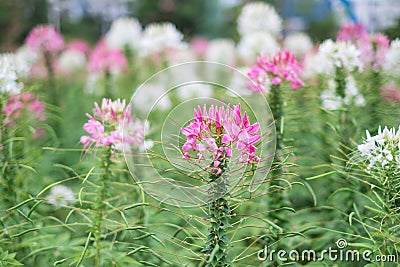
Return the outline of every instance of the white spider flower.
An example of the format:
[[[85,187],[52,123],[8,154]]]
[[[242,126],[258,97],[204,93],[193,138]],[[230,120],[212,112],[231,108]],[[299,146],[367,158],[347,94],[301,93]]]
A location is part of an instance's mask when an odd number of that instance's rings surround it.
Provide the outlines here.
[[[385,61],[384,68],[388,73],[392,75],[399,76],[400,74],[400,39],[396,39],[391,42],[390,47],[385,56]]]
[[[288,50],[294,53],[297,57],[301,57],[308,53],[312,49],[313,45],[313,44],[310,37],[305,33],[301,32],[294,32],[287,35],[284,41],[284,47]]]
[[[106,34],[105,39],[107,44],[110,48],[123,50],[126,46],[131,49],[135,49],[139,48],[139,46],[142,34],[142,28],[140,22],[135,18],[121,18],[114,21],[113,22],[110,29]]]
[[[56,209],[70,205],[71,205],[75,204],[76,200],[76,199],[72,190],[66,186],[62,185],[57,185],[53,187],[52,187],[50,191],[50,194],[46,197],[46,201],[51,204],[55,206]]]

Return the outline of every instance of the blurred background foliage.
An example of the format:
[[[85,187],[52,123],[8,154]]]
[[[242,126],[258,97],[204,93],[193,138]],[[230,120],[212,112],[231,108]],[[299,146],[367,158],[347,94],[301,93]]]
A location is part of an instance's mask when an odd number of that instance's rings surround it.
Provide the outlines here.
[[[83,38],[92,43],[108,30],[113,18],[109,17],[104,13],[99,12],[104,6],[107,10],[108,0],[92,1],[97,7],[96,12],[87,7],[91,1],[73,0],[0,0],[0,27],[2,31],[0,38],[0,50],[5,51],[12,51],[22,44],[28,32],[37,24],[52,23],[59,27],[67,40],[71,38]],[[186,37],[201,36],[208,38],[227,37],[238,39],[235,20],[242,6],[249,1],[231,0],[205,0],[201,1],[195,0],[154,0],[148,1],[136,0],[131,1],[120,1],[119,12],[110,16],[136,16],[144,26],[151,22],[164,21],[170,21],[177,25],[178,29],[182,31]],[[285,26],[286,30],[303,30],[308,32],[314,41],[318,41],[333,37],[338,28],[336,20],[331,8],[330,1],[310,0],[303,1],[283,0],[269,0],[263,1],[273,5],[287,22]],[[392,32],[398,31],[400,24],[389,31]],[[70,12],[77,14],[71,17]]]

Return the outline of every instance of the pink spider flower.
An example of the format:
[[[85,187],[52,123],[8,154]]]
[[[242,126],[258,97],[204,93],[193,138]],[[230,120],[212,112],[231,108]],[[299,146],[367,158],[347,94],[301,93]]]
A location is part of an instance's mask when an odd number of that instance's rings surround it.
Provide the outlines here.
[[[194,158],[200,160],[211,160],[213,164],[206,164],[208,165],[204,168],[212,173],[220,174],[223,171],[221,167],[227,159],[231,159],[233,154],[233,149],[240,153],[236,162],[249,164],[259,162],[259,157],[255,155],[257,149],[254,144],[260,140],[260,135],[256,134],[259,130],[259,123],[251,124],[245,111],[242,116],[240,104],[235,106],[219,107],[211,105],[208,110],[205,104],[202,110],[201,106],[194,110],[194,119],[185,127],[180,130],[186,137],[186,142],[182,145],[183,157],[189,159]],[[190,152],[194,152],[197,156],[192,156]],[[210,154],[212,158],[205,158]]]
[[[25,92],[17,95],[10,95],[6,104],[3,110],[3,114],[5,118],[4,121],[6,125],[12,127],[16,125],[20,124],[21,120],[27,120],[34,123],[44,121],[46,117],[44,112],[45,108],[44,104],[39,101],[33,93],[29,92]],[[38,127],[34,129],[34,136],[38,137],[42,136],[44,132],[43,128]]]
[[[100,107],[96,102],[93,111],[93,116],[87,113],[88,122],[84,124],[83,128],[88,134],[81,137],[80,142],[86,147],[93,145],[96,147],[103,147],[112,146],[113,149],[122,150],[123,147],[129,149],[130,145],[139,147],[144,141],[144,124],[137,120],[133,120],[130,114],[131,109],[131,105],[126,105],[125,100],[121,101],[120,99],[113,101],[110,99],[103,99]]]
[[[368,35],[358,40],[357,44],[359,48],[361,53],[360,57],[365,65],[370,65],[374,70],[378,70],[380,68],[384,65],[385,61],[386,54],[390,47],[390,42],[389,38],[385,35],[377,33],[379,34],[374,34]]]
[[[64,40],[62,35],[56,30],[54,26],[50,25],[39,25],[34,27],[29,34],[26,39],[26,43],[28,47],[30,47],[33,51],[52,52],[58,52],[64,48]]]
[[[7,103],[3,110],[3,114],[6,118],[5,117],[5,121],[7,125],[12,126],[16,124],[18,120],[23,118],[25,114],[34,120],[38,122],[46,119],[44,112],[45,107],[35,96],[32,92],[26,92],[21,94],[9,96],[8,102]]]
[[[68,44],[67,49],[69,50],[76,51],[80,52],[84,54],[88,54],[90,49],[88,44],[86,41],[78,39],[74,39]]]
[[[255,84],[249,85],[249,88],[254,91],[266,91],[265,84],[266,80],[270,79],[273,85],[277,85],[285,81],[290,82],[292,89],[296,91],[299,86],[304,86],[304,82],[300,79],[299,75],[302,70],[302,66],[298,63],[294,54],[286,50],[283,50],[271,55],[269,59],[266,58],[265,55],[261,54],[257,61],[257,65],[251,67],[247,75]]]
[[[128,63],[126,58],[121,50],[116,49],[112,49],[108,47],[104,39],[101,39],[98,43],[90,56],[89,61],[89,71],[96,73],[117,72],[125,68]]]
[[[340,41],[349,41],[353,43],[355,43],[360,39],[364,38],[368,36],[368,34],[364,27],[361,23],[356,23],[350,22],[342,25],[337,35],[337,39]]]

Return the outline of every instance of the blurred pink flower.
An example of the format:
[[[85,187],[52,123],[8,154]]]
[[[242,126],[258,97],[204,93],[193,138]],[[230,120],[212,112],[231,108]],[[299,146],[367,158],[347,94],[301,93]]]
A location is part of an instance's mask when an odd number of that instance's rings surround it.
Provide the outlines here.
[[[390,46],[390,42],[389,38],[385,35],[379,33],[377,34],[373,34],[365,36],[357,41],[357,44],[361,53],[361,59],[365,65],[369,65],[375,70],[379,69],[384,65],[385,61],[386,52],[388,51]]]
[[[304,86],[304,83],[299,76],[301,71],[302,71],[302,67],[297,61],[294,54],[286,50],[283,50],[271,55],[271,56],[268,60],[265,55],[261,54],[257,61],[257,65],[251,67],[248,73],[248,77],[255,82],[255,85],[250,83],[249,88],[255,91],[266,91],[265,86],[266,76],[271,80],[273,85],[277,85],[281,83],[285,80],[290,82],[292,89],[296,91],[299,86]]]
[[[96,46],[92,52],[89,59],[89,71],[96,73],[102,73],[119,71],[123,69],[127,66],[128,62],[122,51],[116,49],[112,49],[108,47],[104,39],[101,39]]]
[[[212,165],[208,164],[204,168],[212,173],[220,174],[222,170],[220,165],[233,155],[233,150],[238,151],[239,155],[237,159],[237,163],[244,163],[248,164],[260,161],[259,157],[255,155],[257,148],[253,145],[260,140],[260,135],[256,135],[259,129],[259,123],[251,125],[245,111],[242,116],[240,104],[231,108],[229,104],[226,108],[211,105],[208,111],[205,104],[202,110],[200,106],[194,110],[194,119],[188,123],[190,124],[180,130],[186,137],[186,141],[182,148],[184,158],[190,159],[194,157],[189,152],[196,152],[197,154],[194,158],[201,160],[210,160],[206,155],[211,152]]]
[[[133,120],[130,114],[131,106],[125,104],[125,100],[121,101],[120,99],[113,101],[110,99],[103,99],[100,107],[96,102],[93,111],[93,116],[87,113],[88,122],[84,124],[83,128],[89,135],[80,137],[80,142],[86,147],[93,145],[97,147],[102,146],[104,147],[112,145],[114,149],[122,150],[123,147],[129,150],[129,145],[140,146],[144,141],[144,125],[139,121]]]
[[[353,43],[355,43],[360,39],[364,38],[368,36],[368,34],[364,27],[361,23],[348,22],[344,24],[343,24],[339,31],[337,35],[337,39],[340,41],[349,41]]]
[[[205,55],[206,54],[209,42],[207,39],[200,37],[196,37],[192,39],[190,43],[190,47],[191,49],[197,57],[203,58]]]
[[[50,25],[39,25],[34,27],[31,31],[26,39],[26,43],[33,51],[52,52],[58,52],[64,48],[64,43],[63,36],[56,30],[54,26]]]
[[[87,42],[83,40],[77,39],[73,39],[67,46],[67,50],[69,50],[81,52],[85,54],[88,54],[90,48]]]
[[[3,110],[3,114],[5,118],[4,121],[6,125],[11,127],[19,124],[23,120],[28,120],[33,122],[37,122],[44,121],[46,117],[44,112],[45,108],[44,104],[39,101],[33,93],[30,92],[26,92],[21,94],[15,95],[10,95],[6,104]],[[35,131],[35,137],[41,136],[43,132],[43,129],[37,128]]]
[[[395,103],[400,102],[400,93],[399,88],[392,84],[390,84],[383,86],[381,89],[381,95],[384,100],[391,103]]]

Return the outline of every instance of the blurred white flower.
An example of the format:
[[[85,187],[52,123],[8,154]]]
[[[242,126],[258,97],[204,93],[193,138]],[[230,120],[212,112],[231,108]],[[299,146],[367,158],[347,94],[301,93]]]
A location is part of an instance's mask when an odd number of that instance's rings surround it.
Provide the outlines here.
[[[196,97],[211,97],[213,93],[213,89],[212,88],[209,84],[201,83],[192,83],[190,84],[185,84],[177,88],[177,94],[182,100],[195,98]]]
[[[385,71],[386,71],[392,75],[396,76],[400,76],[400,39],[396,39],[391,42],[390,47],[386,54],[386,58],[384,66]]]
[[[322,103],[321,103],[324,108],[330,110],[336,110],[340,108],[345,105],[349,105],[353,104],[356,106],[365,106],[366,102],[364,97],[359,91],[356,85],[356,82],[353,76],[348,76],[346,79],[346,83],[345,96],[343,100],[339,95],[336,94],[335,89],[336,84],[334,80],[328,80],[328,88],[324,90],[321,94],[321,99]]]
[[[358,145],[358,150],[368,163],[367,169],[369,170],[374,167],[383,168],[389,168],[400,169],[400,126],[397,132],[395,128],[388,129],[386,126],[382,132],[381,126],[379,126],[378,133],[376,136],[372,136],[367,129],[366,134],[367,138],[362,144]]]
[[[29,75],[32,67],[39,59],[39,55],[35,52],[31,50],[28,46],[24,45],[17,49],[15,53],[17,67],[20,77],[25,77]]]
[[[106,42],[109,47],[113,49],[118,49],[122,50],[127,47],[133,50],[139,48],[142,32],[142,28],[138,20],[134,18],[120,18],[113,21],[110,29],[107,33],[105,37]]]
[[[244,36],[240,41],[237,48],[239,55],[241,59],[246,65],[253,64],[257,61],[258,56],[262,53],[268,56],[278,51],[279,50],[279,46],[277,42],[271,34],[260,32],[255,32]]]
[[[21,91],[24,85],[18,81],[19,75],[19,71],[20,71],[16,56],[13,54],[0,54],[0,92],[4,93],[17,94]]]
[[[282,20],[276,11],[274,7],[262,2],[253,2],[245,5],[242,10],[238,18],[237,23],[237,29],[240,35],[243,36],[257,32],[261,32],[268,33],[276,37],[280,35],[282,28]]]
[[[86,57],[84,53],[76,50],[65,50],[60,56],[58,62],[58,69],[63,73],[71,73],[75,71],[84,69],[86,64]]]
[[[183,34],[177,30],[176,26],[171,23],[168,22],[164,23],[153,23],[148,25],[144,30],[140,45],[140,55],[145,56],[154,55],[160,53],[167,52],[170,50],[177,50],[182,49],[186,47],[186,45],[183,41]]]
[[[66,186],[62,185],[57,185],[53,187],[52,187],[50,191],[50,194],[46,197],[46,201],[51,204],[55,206],[56,209],[70,205],[73,205],[76,201],[74,194],[72,190]]]
[[[134,107],[139,110],[143,112],[144,111],[148,112],[150,108],[158,109],[163,111],[167,110],[171,108],[172,104],[170,99],[166,93],[166,87],[164,84],[157,82],[159,83],[146,83],[141,86],[139,91],[135,95],[135,103]]]
[[[284,41],[284,47],[288,50],[295,54],[298,58],[303,56],[311,50],[313,46],[313,44],[310,37],[305,33],[301,32],[294,32],[287,35]]]
[[[233,92],[229,91],[228,94],[234,96],[238,97],[241,96],[249,96],[253,94],[251,90],[248,89],[249,83],[251,82],[249,78],[247,76],[248,71],[249,72],[250,68],[246,67],[242,67],[237,69],[233,74],[231,79],[231,83],[229,87],[230,88],[231,88]]]
[[[346,42],[337,41],[335,42],[329,39],[328,39],[319,46],[319,50],[316,56],[316,65],[317,72],[323,74],[334,75],[336,67],[345,69],[348,72],[357,71],[361,71],[362,67],[362,63],[360,59],[360,51],[353,44]],[[321,65],[317,64],[317,63],[321,63]]]
[[[205,56],[205,60],[210,61],[221,63],[229,65],[234,65],[236,61],[235,58],[235,45],[233,40],[229,39],[225,39],[221,38],[222,39],[215,39],[209,42],[207,50]]]

